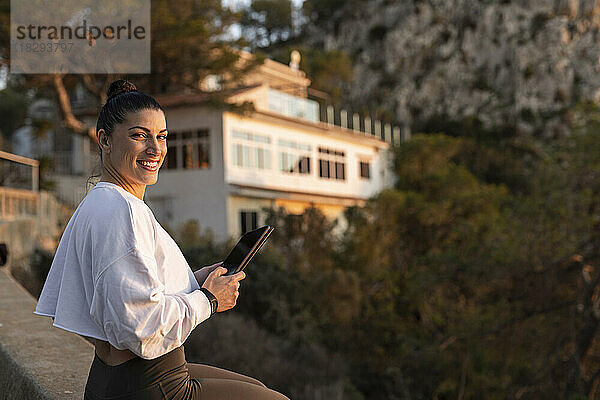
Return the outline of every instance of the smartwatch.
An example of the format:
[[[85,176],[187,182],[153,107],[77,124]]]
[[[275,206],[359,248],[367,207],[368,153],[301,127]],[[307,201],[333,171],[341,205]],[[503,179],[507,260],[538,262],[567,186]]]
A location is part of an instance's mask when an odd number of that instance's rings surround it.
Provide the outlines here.
[[[209,301],[211,306],[211,315],[215,314],[217,312],[218,306],[218,302],[215,296],[207,289],[203,287],[199,289],[205,294]]]

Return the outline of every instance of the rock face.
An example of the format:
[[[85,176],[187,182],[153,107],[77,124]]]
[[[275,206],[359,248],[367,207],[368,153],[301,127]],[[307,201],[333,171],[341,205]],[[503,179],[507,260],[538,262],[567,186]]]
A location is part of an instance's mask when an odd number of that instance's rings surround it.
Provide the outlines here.
[[[582,101],[600,102],[600,69],[599,58],[600,0],[422,0],[351,0],[324,26],[309,27],[308,40],[310,45],[347,51],[354,59],[354,79],[345,89],[345,100],[352,105],[368,104],[374,112],[385,110],[392,112],[398,122],[417,128],[436,118],[457,121],[475,121],[484,128],[512,127],[517,132],[548,136],[567,134],[571,116],[567,109]]]

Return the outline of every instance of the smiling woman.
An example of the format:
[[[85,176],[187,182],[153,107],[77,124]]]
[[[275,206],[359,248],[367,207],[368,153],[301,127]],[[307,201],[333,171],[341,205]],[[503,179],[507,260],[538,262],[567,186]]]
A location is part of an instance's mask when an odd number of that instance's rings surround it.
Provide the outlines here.
[[[165,115],[160,105],[152,97],[138,91],[132,83],[121,80],[112,83],[108,91],[108,98],[98,117],[97,130],[102,169],[101,181],[89,192],[75,211],[62,236],[34,313],[54,318],[54,326],[95,339],[95,356],[91,366],[85,391],[85,399],[148,399],[205,400],[230,398],[249,399],[288,399],[255,379],[219,368],[186,362],[183,344],[194,328],[215,313],[229,310],[236,305],[241,280],[245,278],[244,272],[224,277],[226,270],[218,263],[193,272],[175,242],[156,220],[143,200],[146,186],[156,183],[159,171],[167,152],[167,131]]]
[[[97,125],[98,141],[103,168],[103,173],[100,180],[117,184],[136,196],[143,200],[146,186],[155,184],[158,178],[158,172],[167,152],[167,136],[166,121],[163,110],[157,102],[151,97],[138,92],[134,85],[126,81],[115,81],[109,89],[107,103],[100,113]],[[132,112],[122,113],[110,101],[121,93],[136,92],[140,95],[128,100],[133,103]]]

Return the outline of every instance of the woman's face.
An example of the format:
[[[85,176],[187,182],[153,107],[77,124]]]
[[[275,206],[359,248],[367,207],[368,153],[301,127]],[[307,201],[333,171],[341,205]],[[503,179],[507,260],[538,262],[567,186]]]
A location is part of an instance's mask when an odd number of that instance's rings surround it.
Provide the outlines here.
[[[121,124],[116,125],[112,135],[108,136],[101,130],[99,137],[99,141],[103,154],[104,174],[129,191],[142,198],[145,191],[145,186],[156,183],[158,176],[158,171],[164,160],[167,150],[166,138],[167,139],[166,121],[163,111],[148,109],[133,113],[129,113]]]

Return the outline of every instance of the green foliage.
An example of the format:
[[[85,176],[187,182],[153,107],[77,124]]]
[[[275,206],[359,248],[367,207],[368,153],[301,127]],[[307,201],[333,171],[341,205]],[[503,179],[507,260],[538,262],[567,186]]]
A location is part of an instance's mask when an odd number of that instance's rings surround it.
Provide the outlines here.
[[[321,50],[317,48],[295,45],[290,45],[271,50],[270,56],[277,61],[287,64],[292,50],[298,50],[302,56],[300,64],[300,69],[305,72],[312,82],[311,88],[324,92],[328,97],[328,104],[340,105],[342,100],[343,90],[344,86],[352,80],[353,76],[353,66],[352,61],[345,51],[341,50]],[[326,105],[322,103],[322,108]]]
[[[301,214],[288,214],[282,206],[278,209],[263,209],[266,213],[265,223],[279,228],[273,232],[270,242],[282,251],[283,266],[288,269],[294,268],[305,274],[329,271],[333,268],[332,258],[335,250],[335,239],[330,232],[335,228],[337,221],[330,222],[318,209],[312,207],[308,208]],[[311,254],[319,254],[323,256],[316,259]]]
[[[7,66],[8,62],[8,51],[10,44],[10,0],[0,0],[0,68],[3,66]]]
[[[342,391],[344,386],[345,366],[339,357],[331,356],[325,349],[310,342],[300,342],[277,336],[260,327],[250,318],[242,316],[238,313],[227,312],[213,317],[198,326],[185,344],[187,362],[202,363],[232,370],[259,379],[269,387],[285,394],[292,399],[339,398],[338,393]]]
[[[529,152],[500,153],[509,161],[526,153],[531,160],[519,165],[528,173],[529,192],[512,191],[508,185],[484,182],[473,169],[480,163],[473,161],[474,149],[487,149],[489,154],[498,154],[497,147],[468,138],[455,138],[442,135],[417,135],[394,151],[398,186],[380,193],[361,208],[349,208],[345,214],[349,226],[339,241],[327,234],[328,226],[315,209],[295,216],[272,210],[269,221],[280,229],[269,252],[261,261],[261,272],[249,270],[248,303],[239,307],[270,331],[280,335],[314,341],[341,355],[348,364],[348,376],[354,391],[369,399],[425,398],[503,399],[507,397],[550,398],[557,393],[586,393],[591,384],[584,376],[593,376],[594,365],[581,369],[579,362],[566,366],[564,360],[574,358],[573,348],[582,349],[580,355],[595,351],[591,340],[573,339],[569,329],[582,329],[590,323],[585,314],[572,318],[582,271],[572,257],[593,240],[590,230],[595,216],[590,215],[598,165],[596,133],[582,133],[567,141],[550,145],[539,144]],[[579,376],[580,384],[569,384],[565,376]]]
[[[346,0],[305,0],[302,6],[305,16],[311,21],[317,23],[325,22],[335,16],[338,11],[347,5],[348,1]]]
[[[306,49],[303,51],[304,57],[301,63],[301,69],[305,71],[312,80],[312,88],[326,92],[330,97],[330,102],[335,105],[341,105],[344,84],[350,83],[353,77],[353,63],[347,54],[342,50],[328,50]]]
[[[32,295],[37,299],[41,292],[52,263],[54,255],[52,253],[40,248],[35,247],[32,252],[23,260],[19,260],[11,265],[10,270],[10,274]]]
[[[260,47],[266,47],[274,43],[288,39],[292,34],[292,2],[289,0],[253,0],[250,4],[248,8],[244,10],[241,20],[241,24],[245,34],[254,45]]]
[[[482,146],[470,139],[433,135],[418,135],[396,150],[395,169],[398,179],[396,189],[380,193],[363,210],[351,210],[346,214],[352,222],[345,254],[354,257],[355,269],[386,272],[386,282],[398,277],[390,287],[397,288],[397,308],[390,313],[392,293],[373,303],[371,317],[379,328],[376,332],[398,332],[399,344],[381,349],[381,354],[396,354],[402,376],[428,378],[406,381],[414,398],[426,398],[430,392],[439,398],[452,398],[459,392],[466,398],[505,398],[506,394],[536,385],[535,393],[542,398],[552,397],[556,391],[573,390],[563,378],[568,372],[562,360],[573,346],[591,350],[591,341],[573,342],[561,326],[577,326],[582,323],[571,319],[580,272],[568,259],[589,244],[593,216],[589,212],[594,202],[590,193],[597,184],[597,133],[586,132],[551,146],[544,145],[528,155],[537,157],[529,163],[529,190],[527,194],[511,192],[507,186],[484,183],[476,177],[471,156],[473,146]],[[394,328],[378,325],[395,319]],[[390,335],[373,341],[380,345]],[[370,362],[376,365],[382,360],[375,356]],[[374,390],[366,381],[363,390]],[[367,264],[377,259],[376,266]],[[488,147],[492,154],[498,150]]]
[[[147,77],[147,84],[141,85],[147,91],[158,93],[168,90],[180,90],[184,88],[198,89],[198,82],[210,74],[226,76],[233,80],[238,78],[243,71],[235,65],[239,57],[234,48],[243,46],[245,42],[241,40],[228,41],[224,39],[229,28],[240,20],[240,15],[222,6],[220,0],[206,0],[200,1],[186,0],[173,3],[165,0],[152,1],[152,73]]]
[[[12,88],[8,87],[0,91],[0,114],[3,118],[0,118],[0,135],[1,135],[8,139],[16,129],[24,125],[28,104],[29,102],[27,96]]]
[[[132,79],[141,90],[155,94],[170,91],[199,91],[201,82],[209,75],[221,76],[227,83],[235,82],[246,72],[260,62],[239,63],[239,53],[236,49],[247,47],[245,39],[232,39],[229,33],[231,27],[240,21],[241,13],[233,12],[219,0],[205,0],[201,1],[185,0],[174,2],[163,0],[151,1],[151,74],[123,77]],[[109,82],[123,76],[113,75],[65,75],[57,82],[51,74],[36,74],[32,75],[8,76],[20,90],[33,87],[37,96],[55,97],[63,89],[70,94],[77,85],[85,87],[98,106],[104,102],[106,88]],[[9,13],[9,2],[2,0],[0,4],[0,40],[0,54],[0,68],[8,63]],[[66,121],[76,120],[64,102],[60,111]],[[79,134],[88,134],[85,129],[80,129],[79,124],[66,124],[66,128],[71,128]],[[223,102],[222,93],[211,93],[213,100]]]
[[[229,243],[216,243],[214,237],[212,230],[208,229],[201,233],[200,224],[195,220],[190,220],[182,224],[174,235],[192,270],[196,270],[208,265],[212,265],[222,259],[227,255],[223,253],[227,251]]]
[[[334,397],[341,391],[355,391],[355,387],[345,381],[347,368],[344,358],[319,344],[320,334],[324,334],[320,319],[327,314],[332,315],[331,310],[319,310],[322,305],[336,305],[326,297],[323,304],[320,300],[324,279],[319,276],[317,268],[323,267],[328,268],[326,264],[313,265],[304,257],[308,254],[300,250],[306,245],[315,251],[324,251],[331,242],[330,233],[332,226],[317,210],[310,209],[300,217],[285,215],[282,210],[272,210],[271,223],[277,223],[278,228],[273,234],[268,243],[245,271],[247,275],[240,290],[236,314],[213,317],[197,329],[186,345],[189,361],[211,364],[241,372],[259,378],[270,386],[290,395],[295,399],[308,399],[320,397]],[[179,242],[193,270],[223,259],[234,243],[215,243],[210,234],[200,234],[198,224],[194,221],[189,221],[179,229]],[[347,291],[357,289],[351,285],[343,289],[342,299]],[[294,238],[292,246],[285,240],[286,234]],[[305,233],[312,229],[315,233],[315,238]],[[223,346],[223,343],[237,343],[234,347]]]
[[[56,188],[56,182],[50,179],[49,177],[51,174],[54,167],[54,161],[50,156],[44,155],[38,158],[39,164],[39,189],[44,190],[51,191]]]

